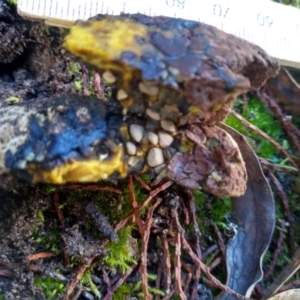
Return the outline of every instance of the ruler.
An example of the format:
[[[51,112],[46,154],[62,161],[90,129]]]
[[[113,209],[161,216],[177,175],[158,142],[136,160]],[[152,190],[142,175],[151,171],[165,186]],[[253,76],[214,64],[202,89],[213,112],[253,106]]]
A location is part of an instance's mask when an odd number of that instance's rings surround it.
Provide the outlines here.
[[[106,14],[117,15],[122,12],[127,13],[142,13],[151,16],[161,15],[181,18],[198,21],[212,25],[228,33],[233,34],[256,44],[260,46],[264,49],[271,55],[277,58],[282,65],[298,68],[300,69],[300,9],[287,6],[267,0],[101,0],[18,0],[18,13],[24,17],[44,19],[49,24],[62,27],[69,27],[78,19],[85,20],[97,14]]]

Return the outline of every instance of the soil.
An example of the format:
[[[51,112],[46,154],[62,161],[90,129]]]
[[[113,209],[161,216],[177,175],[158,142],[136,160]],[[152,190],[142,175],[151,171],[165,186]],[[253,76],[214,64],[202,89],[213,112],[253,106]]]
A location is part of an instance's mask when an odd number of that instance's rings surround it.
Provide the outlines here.
[[[47,98],[54,95],[75,92],[74,83],[76,76],[68,71],[71,56],[61,47],[66,30],[55,27],[45,26],[43,22],[22,19],[16,12],[16,7],[5,1],[0,0],[0,107],[9,105],[7,98],[16,97],[20,101],[27,101],[32,99]],[[46,187],[33,186],[19,187],[14,185],[13,189],[0,190],[0,264],[6,276],[0,276],[0,299],[47,299],[40,289],[34,287],[34,274],[48,274],[57,270],[65,271],[65,275],[70,274],[70,269],[66,270],[61,257],[56,257],[43,261],[37,262],[34,266],[34,273],[26,259],[27,255],[41,252],[46,250],[33,237],[33,233],[38,231],[41,235],[50,229],[59,228],[53,203],[48,195],[43,192]],[[39,212],[43,212],[46,221],[44,222],[38,219]],[[73,239],[79,238],[79,232]]]

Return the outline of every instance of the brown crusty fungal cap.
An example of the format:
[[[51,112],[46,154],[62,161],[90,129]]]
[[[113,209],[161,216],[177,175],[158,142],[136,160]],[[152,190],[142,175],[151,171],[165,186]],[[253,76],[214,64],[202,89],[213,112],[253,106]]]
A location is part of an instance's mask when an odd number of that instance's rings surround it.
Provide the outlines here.
[[[208,191],[217,196],[222,197],[230,195],[234,197],[242,195],[245,191],[247,178],[246,168],[237,144],[228,133],[216,126],[212,127],[203,126],[202,128],[192,127],[185,133],[189,140],[196,144],[194,151],[176,154],[171,160],[168,166],[168,177],[177,183],[186,187],[195,189],[200,187],[200,185]]]
[[[155,83],[155,88],[148,89],[148,95],[155,96],[157,91],[163,87],[170,87],[178,90],[185,100],[185,105],[188,109],[193,123],[195,116],[203,122],[216,123],[225,117],[230,105],[238,94],[261,87],[269,77],[276,74],[278,67],[277,61],[258,46],[206,24],[180,19],[165,17],[150,17],[140,14],[126,15],[114,16],[100,15],[84,22],[80,22],[73,27],[70,34],[65,41],[65,47],[84,61],[96,67],[104,72],[109,71],[114,74],[118,93],[122,91],[122,95],[130,96],[140,82],[148,82]]]

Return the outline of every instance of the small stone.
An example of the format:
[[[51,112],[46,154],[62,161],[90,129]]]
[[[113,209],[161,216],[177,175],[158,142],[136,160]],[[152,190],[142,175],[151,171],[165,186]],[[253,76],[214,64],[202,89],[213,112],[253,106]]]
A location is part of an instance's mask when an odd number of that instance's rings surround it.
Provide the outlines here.
[[[100,154],[99,155],[99,160],[101,161],[105,160],[108,156],[108,153],[102,153]]]
[[[137,149],[135,144],[131,142],[127,142],[126,145],[126,149],[128,154],[131,155],[135,155],[136,153],[136,151]]]
[[[148,108],[146,111],[146,114],[151,118],[154,120],[159,121],[160,119],[160,117],[159,113],[153,110]]]
[[[137,170],[142,170],[144,166],[144,158],[136,156],[130,156],[128,160],[128,165],[132,167]]]
[[[162,164],[154,168],[154,170],[156,174],[160,174],[164,169],[166,166],[166,164]]]
[[[145,83],[146,82],[140,82],[139,85],[139,90],[144,93],[150,96],[154,96],[158,95],[159,89],[160,88],[156,85],[153,85]]]
[[[147,164],[151,167],[156,167],[164,163],[164,160],[163,153],[162,149],[155,147],[154,147],[150,149],[147,155]]]
[[[27,163],[26,160],[20,160],[16,163],[18,164],[16,165],[18,169],[25,169],[27,167]]]
[[[125,100],[128,96],[128,95],[123,89],[119,89],[121,90],[118,90],[117,95],[117,99],[120,101]]]
[[[165,132],[160,132],[158,133],[159,143],[160,147],[164,148],[170,146],[174,140],[174,138],[169,134]]]
[[[105,71],[102,75],[102,79],[103,77],[104,81],[110,84],[114,83],[114,81],[115,83],[117,79],[110,71]]]
[[[139,143],[143,139],[144,133],[144,129],[141,125],[135,124],[131,124],[130,127],[129,131],[131,136],[133,140]]]
[[[148,138],[151,144],[156,145],[158,144],[158,135],[152,132],[148,132]]]
[[[33,161],[35,157],[35,154],[32,152],[30,152],[30,153],[26,155],[25,159],[28,161]]]
[[[222,181],[222,177],[215,171],[214,170],[211,174],[212,178],[214,179],[216,183],[220,183]]]
[[[161,120],[161,125],[162,129],[164,129],[166,131],[170,132],[174,132],[176,131],[176,127],[174,123],[172,121],[166,120]]]

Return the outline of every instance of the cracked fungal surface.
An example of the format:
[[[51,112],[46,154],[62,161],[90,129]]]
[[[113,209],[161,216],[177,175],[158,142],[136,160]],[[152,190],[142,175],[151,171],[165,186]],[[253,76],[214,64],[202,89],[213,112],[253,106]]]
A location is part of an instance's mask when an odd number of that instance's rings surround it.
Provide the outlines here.
[[[246,171],[237,143],[217,124],[225,118],[233,100],[241,93],[258,88],[271,76],[275,75],[278,67],[277,62],[259,47],[207,25],[180,19],[161,17],[150,17],[138,15],[98,16],[74,26],[65,41],[65,47],[84,61],[98,68],[104,80],[113,87],[112,97],[106,100],[72,95],[20,104],[0,110],[0,130],[2,134],[0,144],[0,174],[8,173],[32,183],[45,182],[60,184],[71,181],[87,182],[110,178],[121,178],[131,174],[148,172],[157,178],[169,178],[182,185],[191,188],[201,187],[218,196],[238,196],[244,193],[246,185]]]

